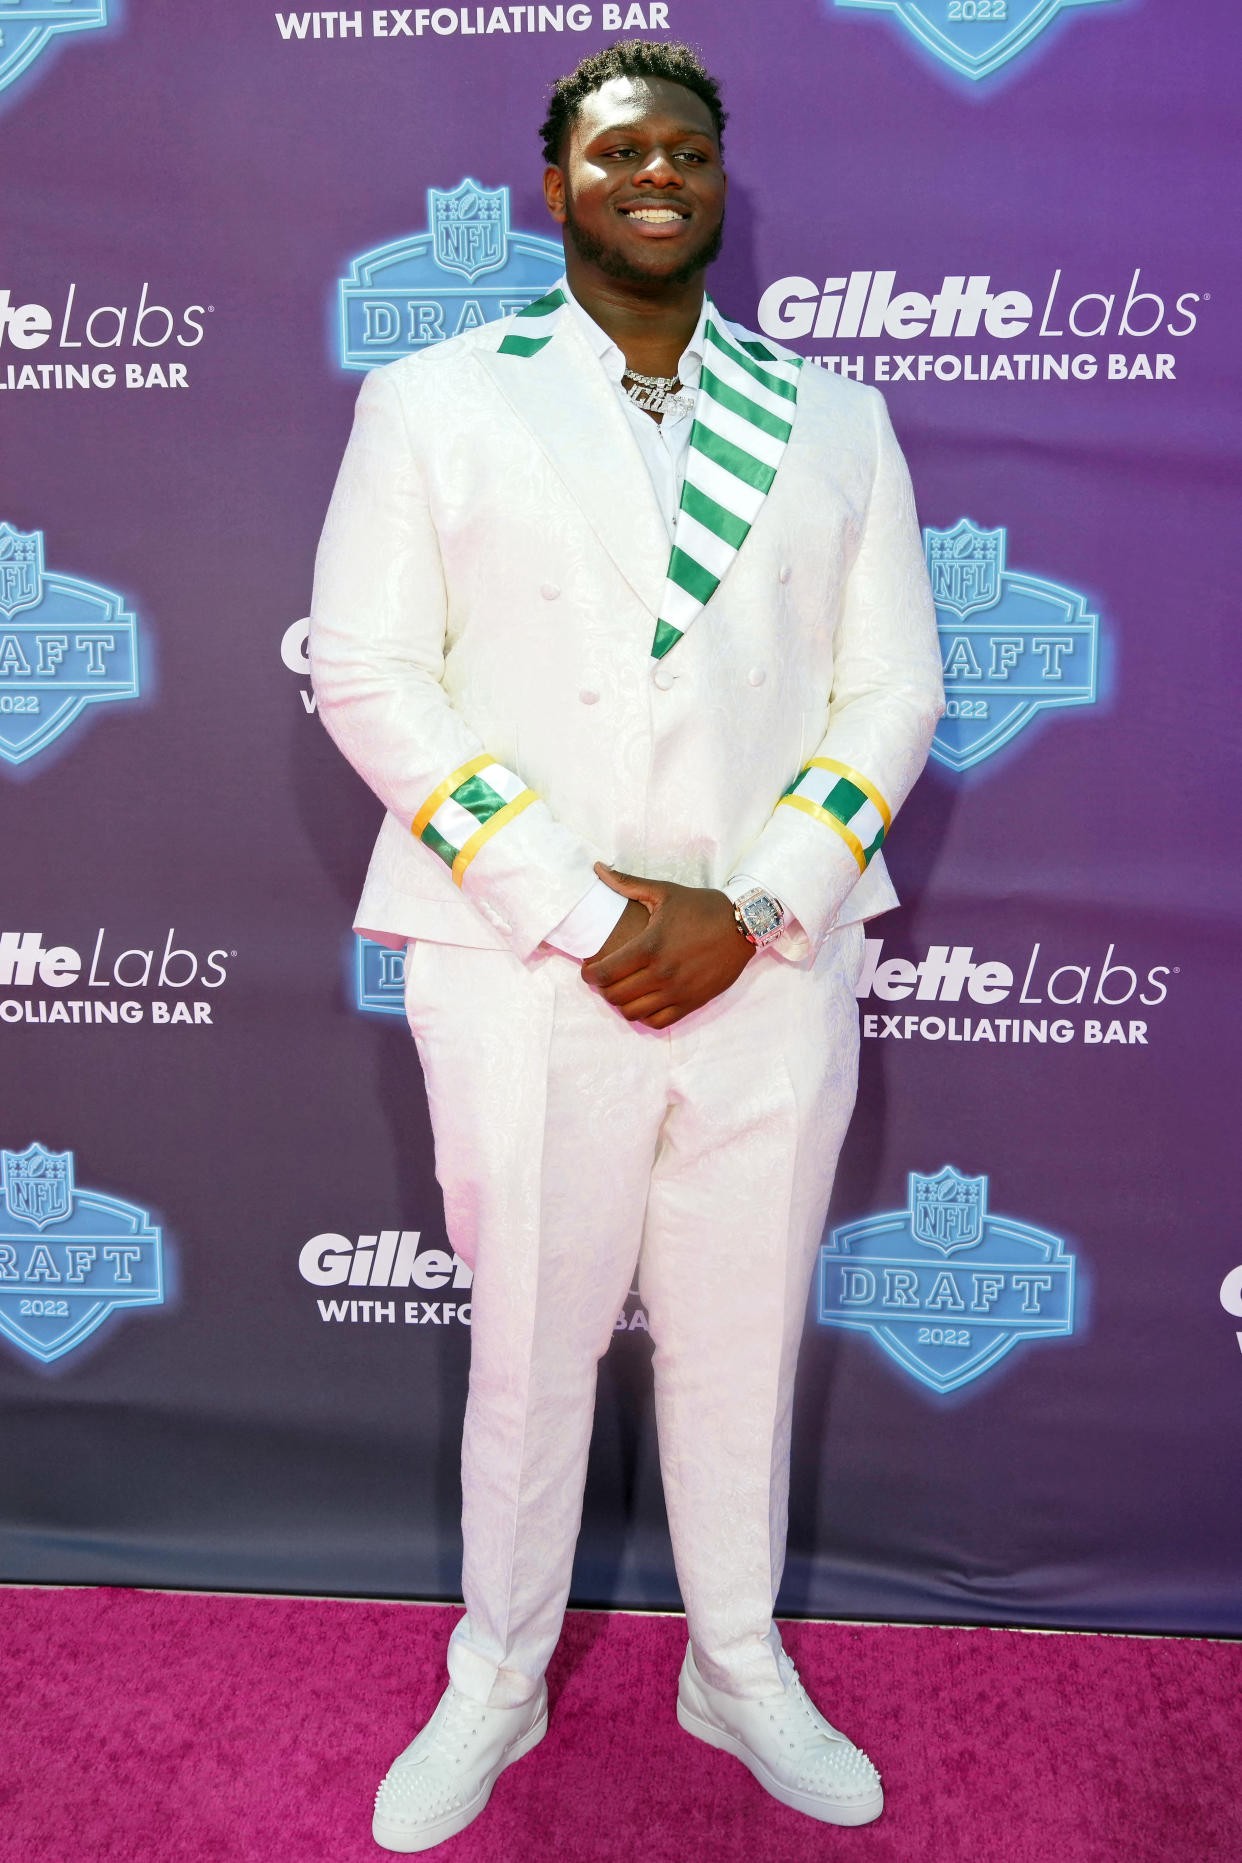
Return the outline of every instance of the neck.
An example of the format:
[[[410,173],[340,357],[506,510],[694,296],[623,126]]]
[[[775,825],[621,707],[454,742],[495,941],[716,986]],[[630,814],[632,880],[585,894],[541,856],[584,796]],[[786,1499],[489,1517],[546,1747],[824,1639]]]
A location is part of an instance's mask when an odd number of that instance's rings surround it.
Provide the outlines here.
[[[703,273],[698,271],[689,281],[672,285],[656,280],[648,288],[612,278],[580,260],[566,241],[566,276],[573,295],[586,312],[620,348],[629,367],[649,376],[673,376],[698,321],[704,297]]]

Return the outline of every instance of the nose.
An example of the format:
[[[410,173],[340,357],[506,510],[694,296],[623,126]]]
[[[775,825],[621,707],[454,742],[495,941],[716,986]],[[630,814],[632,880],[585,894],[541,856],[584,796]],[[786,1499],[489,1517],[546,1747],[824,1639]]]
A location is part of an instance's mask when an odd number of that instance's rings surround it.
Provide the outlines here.
[[[681,175],[667,152],[661,148],[654,148],[635,171],[634,180],[637,184],[644,182],[657,186],[681,185]]]

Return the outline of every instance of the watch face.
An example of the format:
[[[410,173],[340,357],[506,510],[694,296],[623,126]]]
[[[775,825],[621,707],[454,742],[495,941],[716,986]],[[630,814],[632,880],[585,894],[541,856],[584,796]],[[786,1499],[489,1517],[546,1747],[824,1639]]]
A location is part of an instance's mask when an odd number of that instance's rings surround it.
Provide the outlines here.
[[[765,892],[757,891],[743,897],[738,904],[747,929],[756,943],[768,942],[780,931],[783,915],[776,901]]]

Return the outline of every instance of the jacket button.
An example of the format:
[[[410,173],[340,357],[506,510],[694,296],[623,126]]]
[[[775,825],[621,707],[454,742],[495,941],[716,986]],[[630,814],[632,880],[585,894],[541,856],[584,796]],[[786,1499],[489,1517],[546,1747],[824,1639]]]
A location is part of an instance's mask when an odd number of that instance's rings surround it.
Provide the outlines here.
[[[786,584],[790,581],[791,575],[791,569],[788,563],[780,566],[778,573],[778,578],[781,584]]]
[[[590,706],[596,704],[599,699],[599,693],[595,690],[587,688],[582,688],[579,693],[580,702],[584,705]]]
[[[675,682],[676,675],[663,667],[657,667],[653,675],[653,682],[660,691],[667,691],[671,689]]]
[[[747,676],[749,684],[753,687],[759,687],[765,682],[766,676],[766,670],[760,667],[754,667],[749,672]]]
[[[540,593],[543,598],[548,601],[556,600],[559,596],[561,592],[559,586],[551,583],[544,583],[540,589]]]

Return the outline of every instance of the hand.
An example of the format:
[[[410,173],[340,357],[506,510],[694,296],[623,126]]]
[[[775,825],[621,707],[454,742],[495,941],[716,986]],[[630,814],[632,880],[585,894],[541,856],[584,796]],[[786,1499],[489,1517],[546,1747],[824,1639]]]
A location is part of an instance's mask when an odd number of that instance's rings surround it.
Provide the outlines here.
[[[646,929],[651,915],[645,906],[635,899],[629,899],[626,903],[616,924],[601,948],[586,961],[593,965],[616,952]]]
[[[715,889],[690,887],[618,873],[599,862],[594,869],[602,880],[631,901],[600,953],[583,963],[581,975],[625,1018],[658,1030],[668,1027],[721,994],[734,983],[756,950],[739,930],[729,898]]]

